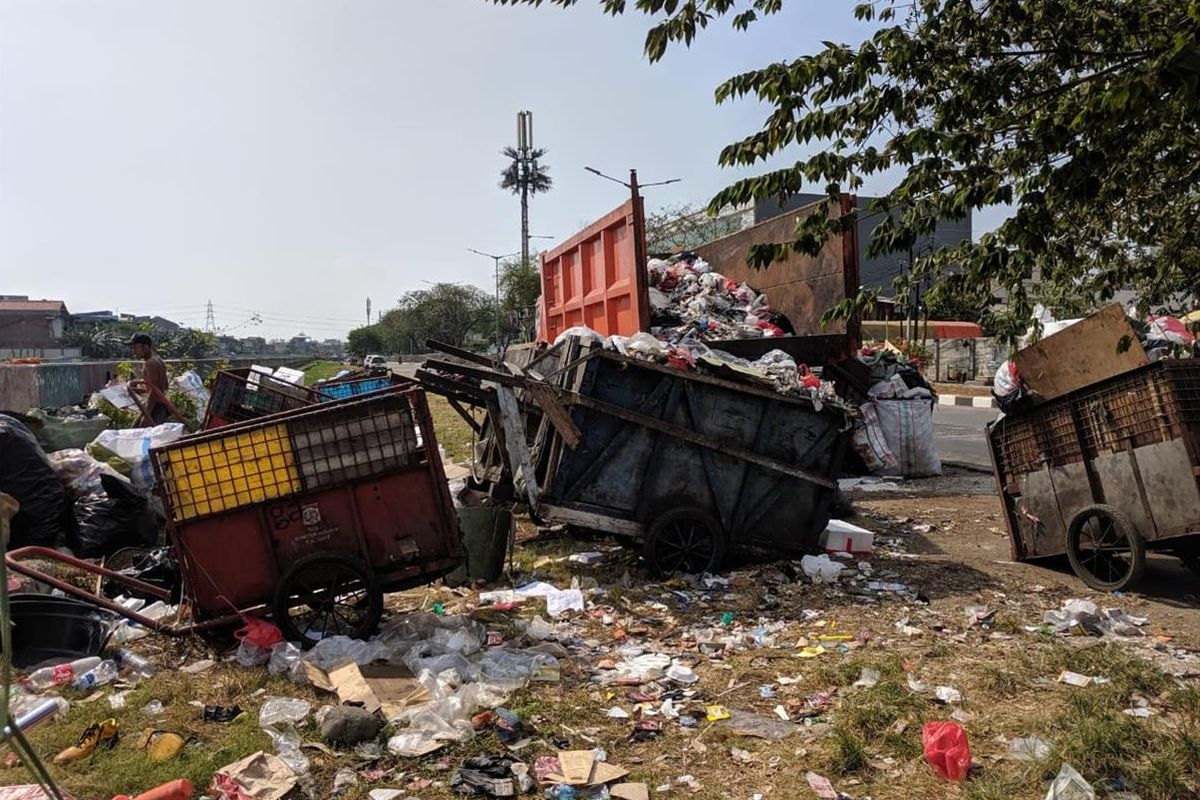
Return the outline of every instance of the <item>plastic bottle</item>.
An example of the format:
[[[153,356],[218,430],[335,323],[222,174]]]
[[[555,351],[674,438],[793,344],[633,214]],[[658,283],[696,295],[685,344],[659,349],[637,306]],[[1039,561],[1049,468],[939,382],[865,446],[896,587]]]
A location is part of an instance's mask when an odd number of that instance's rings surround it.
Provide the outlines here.
[[[114,661],[106,659],[75,679],[71,684],[71,688],[78,690],[87,690],[113,681],[118,676],[118,668]]]
[[[576,800],[578,793],[574,787],[563,784],[558,786],[557,791],[555,796],[555,800]]]
[[[179,779],[161,785],[131,798],[127,795],[117,795],[112,800],[189,800],[193,797],[194,791],[192,784],[186,779]]]
[[[116,662],[120,667],[129,669],[133,674],[143,678],[147,678],[154,674],[154,667],[148,660],[126,648],[120,648],[115,651],[114,655]]]
[[[36,691],[40,691],[69,683],[101,663],[99,657],[87,657],[64,664],[41,668],[29,674],[25,682],[27,686]]]

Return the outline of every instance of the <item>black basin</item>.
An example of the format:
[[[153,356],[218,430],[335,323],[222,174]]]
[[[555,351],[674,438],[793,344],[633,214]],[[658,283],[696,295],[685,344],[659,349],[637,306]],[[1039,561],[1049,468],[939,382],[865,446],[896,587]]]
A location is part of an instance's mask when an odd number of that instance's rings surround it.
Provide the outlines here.
[[[44,663],[56,663],[96,655],[100,653],[114,625],[115,616],[109,612],[75,599],[32,593],[18,593],[10,596],[9,603],[13,628],[13,666],[22,669]]]

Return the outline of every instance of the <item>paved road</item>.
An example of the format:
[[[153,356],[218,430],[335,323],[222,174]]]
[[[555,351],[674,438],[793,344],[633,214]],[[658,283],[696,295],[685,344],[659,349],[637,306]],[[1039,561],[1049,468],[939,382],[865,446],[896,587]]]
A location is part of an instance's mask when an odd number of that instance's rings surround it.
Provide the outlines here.
[[[935,439],[939,455],[943,460],[970,464],[991,471],[991,465],[983,430],[986,423],[996,418],[998,411],[994,409],[986,409],[963,406],[937,406],[933,415]]]

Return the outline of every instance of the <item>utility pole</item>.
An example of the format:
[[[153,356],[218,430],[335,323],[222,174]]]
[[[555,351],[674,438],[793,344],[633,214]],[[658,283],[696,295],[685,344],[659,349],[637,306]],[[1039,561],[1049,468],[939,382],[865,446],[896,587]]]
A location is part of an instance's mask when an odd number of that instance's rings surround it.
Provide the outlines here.
[[[366,318],[368,328],[371,324],[371,300],[368,296],[366,299]]]
[[[206,312],[205,332],[211,334],[215,334],[216,330],[214,308],[210,298],[207,303]]]
[[[520,190],[521,212],[521,255],[523,264],[529,262],[529,237],[528,202],[529,184],[533,177],[531,160],[532,142],[532,112],[526,110],[517,113],[517,125],[518,176]]]

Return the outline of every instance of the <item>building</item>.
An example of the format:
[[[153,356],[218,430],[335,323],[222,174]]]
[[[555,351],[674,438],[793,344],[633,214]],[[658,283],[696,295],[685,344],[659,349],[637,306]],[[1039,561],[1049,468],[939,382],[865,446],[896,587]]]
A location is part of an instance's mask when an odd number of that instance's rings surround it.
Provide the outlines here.
[[[876,226],[882,221],[882,216],[868,211],[869,204],[877,198],[859,195],[857,199],[860,284],[865,288],[877,290],[883,296],[891,296],[893,280],[910,267],[910,253],[889,253],[871,257],[867,256]],[[913,249],[913,256],[918,258],[943,246],[953,246],[972,239],[972,220],[969,214],[964,220],[939,220],[933,234],[921,238]],[[774,200],[758,201],[754,208],[754,223],[758,223],[827,199],[825,194],[800,194],[789,198],[783,205]]]
[[[267,342],[264,337],[252,336],[244,337],[240,340],[240,352],[250,354],[265,354],[268,350]]]
[[[59,300],[31,300],[25,295],[0,295],[0,348],[45,348],[56,347],[66,331],[71,318],[64,302]]]

